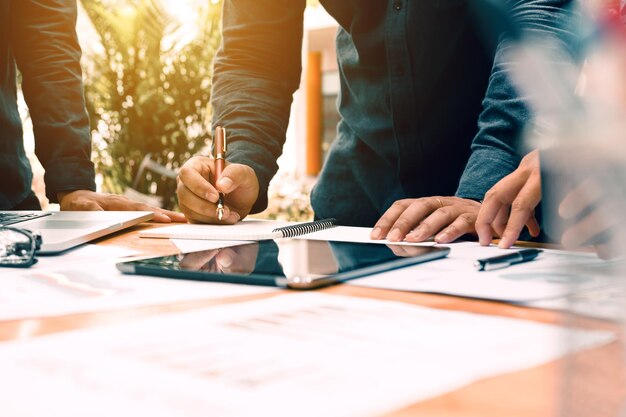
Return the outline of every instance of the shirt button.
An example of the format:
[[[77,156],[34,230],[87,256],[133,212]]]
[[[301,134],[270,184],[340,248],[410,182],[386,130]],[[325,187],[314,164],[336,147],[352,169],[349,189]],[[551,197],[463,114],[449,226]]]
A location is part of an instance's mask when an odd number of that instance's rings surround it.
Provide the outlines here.
[[[403,4],[401,0],[396,0],[395,2],[394,0],[393,6],[394,10],[399,11],[402,9]]]
[[[395,71],[396,76],[401,77],[405,74],[404,68],[402,67],[397,67]]]

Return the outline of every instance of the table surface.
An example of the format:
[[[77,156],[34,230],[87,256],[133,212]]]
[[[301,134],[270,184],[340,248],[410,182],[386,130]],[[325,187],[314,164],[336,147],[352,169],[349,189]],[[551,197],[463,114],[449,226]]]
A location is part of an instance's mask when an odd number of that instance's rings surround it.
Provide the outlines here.
[[[575,361],[577,370],[585,369],[584,387],[573,387],[578,392],[590,386],[603,387],[587,396],[604,404],[603,411],[594,410],[592,415],[596,417],[616,415],[615,409],[624,397],[621,387],[625,386],[623,378],[623,357],[618,341],[605,346],[585,351],[560,360],[530,369],[486,379],[449,393],[391,413],[387,417],[400,417],[422,415],[430,417],[500,417],[557,416],[559,412],[565,365]],[[567,316],[559,312],[528,308],[500,303],[446,296],[373,289],[342,285],[337,285],[319,291],[339,295],[396,301],[428,307],[516,318],[547,323],[574,323],[582,327],[598,329],[619,329],[614,324],[587,318]],[[87,313],[57,317],[0,322],[0,341],[21,339],[80,328],[97,326],[106,323],[125,322],[132,319],[176,311],[189,310],[275,296],[275,293],[214,300],[196,301],[107,312]],[[180,252],[168,239],[139,239],[137,231],[160,226],[151,224],[143,224],[100,240],[97,244],[129,247],[146,255],[168,255]],[[587,415],[579,410],[580,416]]]

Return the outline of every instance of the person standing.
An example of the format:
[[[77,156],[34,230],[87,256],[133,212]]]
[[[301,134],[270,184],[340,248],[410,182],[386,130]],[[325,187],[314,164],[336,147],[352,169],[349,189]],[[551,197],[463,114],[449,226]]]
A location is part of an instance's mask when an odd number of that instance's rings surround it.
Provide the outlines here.
[[[336,42],[341,86],[338,133],[310,199],[317,218],[334,217],[341,225],[375,226],[371,237],[420,241],[435,235],[448,242],[474,230],[474,223],[485,192],[520,163],[513,142],[529,117],[523,102],[507,79],[503,56],[508,40],[497,32],[485,43],[484,28],[475,16],[477,1],[459,0],[342,0],[319,1],[340,25]],[[268,183],[277,169],[276,161],[282,150],[293,93],[299,84],[305,0],[225,0],[223,15],[223,43],[215,61],[212,101],[215,126],[224,126],[229,133],[229,162],[214,188],[209,181],[215,171],[212,157],[194,157],[181,168],[177,192],[181,209],[190,219],[200,222],[216,222],[217,191],[226,193],[226,224],[235,222],[266,207]],[[547,0],[529,1],[510,1],[512,15],[520,18],[528,29],[549,33],[566,14],[564,8],[570,1]]]
[[[146,210],[155,212],[154,220],[162,222],[186,220],[182,214],[156,208],[116,195],[95,192],[95,177],[94,166],[90,159],[91,141],[88,116],[86,111],[80,63],[81,52],[75,29],[77,14],[76,0],[3,0],[0,4],[0,179],[0,210],[37,210],[41,208],[38,200],[31,189],[32,173],[23,145],[23,129],[17,106],[17,68],[21,72],[23,93],[32,119],[35,139],[35,151],[45,170],[46,195],[51,202],[58,202],[62,210]]]

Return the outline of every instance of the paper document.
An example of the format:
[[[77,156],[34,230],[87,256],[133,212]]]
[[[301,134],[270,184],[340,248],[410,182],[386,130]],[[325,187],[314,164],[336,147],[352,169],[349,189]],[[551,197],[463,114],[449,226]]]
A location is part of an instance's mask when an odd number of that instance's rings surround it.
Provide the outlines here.
[[[195,239],[212,240],[230,240],[253,241],[298,237],[312,232],[335,227],[334,219],[322,220],[307,222],[282,222],[250,219],[231,225],[191,224],[184,224],[152,229],[139,232],[139,236],[145,238]]]
[[[29,268],[0,268],[0,321],[16,319],[46,317],[88,312],[103,311],[205,299],[216,299],[277,291],[268,287],[261,287],[186,281],[161,278],[122,275],[115,267],[118,257],[137,253],[123,248],[93,245],[88,245],[63,255],[50,257],[41,257],[38,263]]]
[[[336,241],[362,243],[376,243],[385,244],[389,242],[385,241],[372,241],[369,236],[372,228],[359,227],[337,226],[335,227],[309,233],[298,238],[302,239],[311,240]],[[211,240],[175,238],[173,232],[170,238],[172,242],[181,252],[186,253],[196,251],[206,250],[237,245],[253,241],[227,240]],[[273,228],[278,227],[282,227],[297,224],[293,222],[277,222],[261,221],[257,224],[271,223]],[[201,228],[206,225],[181,225],[191,227],[191,230],[198,230],[196,226]],[[155,229],[169,234],[168,230],[177,231],[168,227],[167,229],[163,228]],[[422,246],[431,246],[435,243],[431,242],[416,244]],[[245,221],[239,224],[245,225],[244,230],[249,230],[247,224],[251,221]],[[260,226],[252,226],[253,229]],[[400,244],[408,244],[405,241]],[[262,226],[266,230],[266,226]]]
[[[597,258],[594,254],[578,253],[554,250],[546,250],[534,261],[519,264],[495,271],[476,271],[473,264],[475,260],[512,252],[494,246],[482,247],[476,242],[460,242],[444,245],[452,249],[447,258],[350,281],[349,285],[409,291],[436,293],[520,303],[563,297],[573,291],[606,286],[607,272],[613,265]]]
[[[304,239],[311,240],[338,241],[343,242],[368,243],[401,245],[414,246],[431,246],[435,244],[432,240],[418,243],[404,242],[390,242],[386,240],[371,240],[370,235],[372,228],[364,227],[342,226],[338,226],[336,227],[327,229],[307,234],[301,237]]]
[[[485,378],[542,364],[564,355],[569,350],[599,346],[613,340],[612,333],[595,331],[576,331],[576,346],[569,345],[566,331],[558,327],[518,320],[423,308],[400,303],[311,293],[300,293],[226,306],[160,316],[124,324],[0,344],[0,415],[15,417],[37,416],[90,417],[129,416],[172,417],[240,416],[305,417],[359,417],[378,416]]]

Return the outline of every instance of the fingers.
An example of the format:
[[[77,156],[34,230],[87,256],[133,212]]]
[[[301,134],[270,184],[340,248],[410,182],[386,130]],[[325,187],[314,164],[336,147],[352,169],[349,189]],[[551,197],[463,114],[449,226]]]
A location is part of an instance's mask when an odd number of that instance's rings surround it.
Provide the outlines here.
[[[155,219],[157,214],[157,213],[161,216],[165,216],[170,220],[164,222],[180,222],[184,223],[188,221],[187,220],[185,216],[181,213],[163,209],[157,208],[156,209],[152,208],[152,210],[155,210]]]
[[[539,226],[534,216],[534,210],[541,200],[541,182],[539,158],[538,151],[533,151],[524,157],[518,169],[502,179],[487,192],[476,221],[476,229],[481,246],[488,246],[493,238],[493,230],[501,237],[500,247],[510,247],[518,238],[525,225],[529,227],[530,234],[534,236],[539,235]]]
[[[257,187],[258,182],[256,175],[252,169],[248,166],[240,164],[228,164],[225,168],[221,176],[217,181],[216,185],[218,190],[226,194],[231,193],[238,189],[249,189]]]
[[[499,236],[503,236],[509,213],[508,208],[514,200],[524,185],[526,177],[515,170],[513,173],[505,177],[490,189],[486,194],[477,218],[475,227],[479,238],[480,245],[487,246],[492,242],[494,230]]]
[[[492,228],[495,236],[502,237],[504,233],[508,221],[510,210],[510,206],[502,206],[496,217],[496,218],[492,224]]]
[[[511,210],[507,224],[499,244],[499,248],[510,248],[518,239],[525,225],[530,222],[532,224],[531,218],[534,219],[534,211],[541,199],[541,191],[540,186],[534,181],[528,181],[520,191],[518,195],[513,202],[511,206]],[[532,230],[538,234],[538,225],[535,219],[534,225],[537,227]]]
[[[237,254],[234,250],[226,248],[228,249],[222,249],[216,257],[216,264],[220,271],[227,272],[233,272],[232,268],[237,269],[236,260]]]
[[[422,221],[428,215],[441,206],[440,202],[441,198],[432,197],[427,198],[409,199],[396,201],[386,212],[376,224],[371,235],[372,239],[384,239],[385,237],[390,241],[402,241],[412,229]]]
[[[491,242],[493,238],[493,230],[492,226],[502,210],[503,206],[499,199],[493,197],[493,195],[488,194],[481,207],[475,224],[475,228],[479,238],[480,245],[484,246],[488,246]]]
[[[603,235],[610,235],[612,229],[618,226],[621,221],[620,215],[616,215],[616,211],[613,209],[611,204],[606,203],[599,207],[589,214],[576,224],[565,231],[562,237],[562,244],[567,248],[575,248],[596,243],[594,240]]]
[[[453,240],[464,234],[473,232],[475,219],[480,205],[475,201],[454,197],[429,197],[416,199],[408,199],[396,201],[377,222],[370,236],[373,239],[386,239],[391,242],[406,240],[410,242],[422,242],[453,223],[458,217],[463,216],[443,237],[443,241],[449,239]]]
[[[172,211],[154,207],[143,204],[140,204],[134,207],[133,210],[144,211],[152,211],[154,214],[152,221],[159,223],[184,222],[183,223],[188,221],[184,214]]]
[[[180,207],[186,218],[193,222],[204,223],[216,223],[233,224],[240,220],[240,215],[234,211],[230,210],[226,205],[224,208],[224,215],[221,222],[217,216],[217,205],[204,199],[199,197],[189,189],[180,181],[177,192],[179,200]]]
[[[184,211],[191,223],[200,223],[223,224],[229,224],[231,225],[237,223],[241,219],[238,213],[229,209],[228,207],[224,207],[224,214],[221,221],[219,219],[217,215],[217,207],[214,205],[207,208],[206,213],[199,213],[192,210],[187,209]]]
[[[186,222],[187,220],[183,214],[155,207],[128,199],[127,197],[114,194],[100,194],[94,193],[93,198],[98,200],[100,206],[106,210],[123,211],[150,211],[154,213],[153,221],[161,223],[169,223],[173,221],[182,222]]]
[[[609,260],[618,256],[620,253],[615,244],[613,243],[609,243],[596,246],[597,252],[598,257],[604,260]]]
[[[179,263],[180,267],[187,270],[200,270],[206,263],[210,261],[218,254],[218,250],[209,250],[203,251],[190,253],[183,256]]]
[[[568,193],[559,206],[558,211],[560,216],[565,219],[572,219],[580,214],[591,205],[601,199],[603,188],[597,186],[593,180],[590,179],[585,181]]]
[[[396,256],[401,257],[410,257],[415,256],[423,252],[424,248],[423,246],[417,246],[401,245],[386,245]]]
[[[217,265],[220,271],[227,273],[241,273],[248,274],[254,271],[258,254],[258,244],[250,244],[231,248],[221,249],[220,252],[216,258]]]
[[[420,232],[423,228],[422,220],[439,208],[441,199],[437,200],[437,198],[423,198],[415,200],[411,205],[409,205],[406,209],[397,219],[392,226],[387,238],[390,242],[395,242],[404,240],[408,233],[412,231],[415,226],[418,225],[416,230],[414,230],[411,234],[413,238],[420,235]],[[428,237],[432,236],[432,234],[427,236]],[[420,240],[413,240],[416,241],[422,241]]]
[[[388,234],[392,226],[400,216],[410,205],[413,200],[399,200],[394,203],[383,215],[375,225],[370,237],[375,240],[384,239]]]
[[[418,227],[407,236],[407,241],[414,242],[421,242],[438,233],[447,226],[452,224],[460,215],[464,213],[459,206],[449,205],[451,206],[445,206],[436,210],[420,223]]]
[[[531,236],[535,238],[539,236],[540,232],[541,231],[540,226],[535,216],[534,211],[533,214],[529,220],[526,224],[526,226],[528,229]]]
[[[441,232],[435,236],[435,241],[438,243],[449,243],[456,240],[464,235],[472,233],[475,231],[476,214],[464,213],[459,216],[447,227]]]
[[[218,193],[209,180],[212,175],[214,167],[214,160],[207,157],[195,157],[187,161],[180,170],[178,176],[178,186],[180,189],[181,183],[189,191],[198,198],[214,203],[218,200]],[[185,200],[179,194],[179,201],[185,204]],[[189,197],[188,193],[185,197]]]

